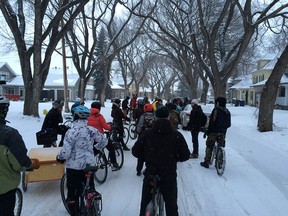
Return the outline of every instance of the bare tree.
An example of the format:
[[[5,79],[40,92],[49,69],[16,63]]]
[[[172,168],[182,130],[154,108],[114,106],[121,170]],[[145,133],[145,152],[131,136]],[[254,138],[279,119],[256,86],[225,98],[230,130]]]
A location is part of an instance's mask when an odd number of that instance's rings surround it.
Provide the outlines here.
[[[88,81],[94,71],[100,64],[105,66],[104,73],[103,88],[100,95],[100,100],[103,106],[106,96],[106,88],[110,79],[111,65],[117,54],[123,49],[133,43],[136,38],[138,37],[145,22],[145,18],[141,19],[137,18],[137,24],[133,19],[133,13],[131,12],[140,11],[145,6],[142,0],[135,2],[131,5],[124,5],[130,9],[125,11],[130,13],[125,14],[120,18],[116,16],[116,10],[117,4],[124,4],[123,2],[118,0],[110,1],[104,1],[94,0],[92,4],[92,9],[87,8],[82,12],[82,16],[77,19],[79,23],[74,25],[75,28],[69,32],[69,46],[73,56],[72,58],[75,66],[79,74],[81,81],[79,89],[80,96],[84,97],[85,88]],[[97,33],[100,27],[104,27],[107,33],[107,49],[100,59],[95,59],[94,53],[97,42]],[[149,13],[149,9],[153,11],[153,5],[144,11]],[[131,32],[128,36],[126,33],[129,28]],[[119,39],[127,37],[124,42]],[[90,41],[90,33],[92,36],[92,41]],[[131,21],[134,24],[132,29]],[[99,8],[95,8],[97,4]],[[91,13],[87,14],[89,10]],[[77,34],[79,32],[82,34]]]
[[[70,27],[74,19],[89,0],[75,0],[71,1],[63,0],[61,5],[58,0],[41,0],[29,1],[19,0],[13,5],[11,1],[5,0],[0,0],[0,9],[13,36],[16,45],[23,77],[25,92],[25,97],[23,114],[28,115],[39,116],[38,109],[40,94],[42,90],[48,74],[52,55],[59,41],[65,34]],[[60,23],[64,15],[68,10],[71,11],[69,19],[61,28]],[[31,28],[27,28],[28,25]]]
[[[273,129],[273,115],[274,107],[281,78],[288,64],[288,45],[286,45],[286,46],[278,60],[272,72],[265,85],[261,94],[259,111],[258,126],[258,130],[261,132],[272,131]]]
[[[253,36],[258,30],[261,24],[268,21],[273,18],[282,16],[287,14],[288,3],[277,4],[279,0],[270,1],[270,3],[265,5],[253,5],[251,0],[241,1],[235,0],[233,1],[229,0],[217,1],[211,0],[207,1],[197,0],[194,5],[190,0],[190,11],[192,19],[190,19],[190,24],[195,31],[191,31],[193,48],[196,57],[207,74],[212,85],[216,96],[226,96],[226,85],[227,81],[235,72],[236,68]],[[203,58],[203,51],[198,48],[202,46],[203,41],[208,44],[205,48],[205,58]],[[197,16],[195,20],[193,15],[193,11],[197,11]],[[200,36],[202,39],[198,40]],[[235,27],[237,28],[235,32]]]

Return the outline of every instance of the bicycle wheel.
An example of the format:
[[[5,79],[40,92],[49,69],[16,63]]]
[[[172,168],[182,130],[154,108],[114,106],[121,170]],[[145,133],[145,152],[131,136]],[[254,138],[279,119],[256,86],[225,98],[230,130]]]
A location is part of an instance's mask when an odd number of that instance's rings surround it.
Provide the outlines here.
[[[209,164],[212,165],[216,155],[216,146],[214,146],[212,151],[211,158]]]
[[[129,133],[129,129],[126,127],[124,127],[124,131],[123,138],[125,144],[127,144],[129,140],[129,135],[130,137]]]
[[[16,216],[20,216],[21,214],[23,202],[23,196],[22,191],[18,188],[16,188],[15,199],[14,215]]]
[[[95,157],[96,161],[96,165],[98,168],[97,173],[96,171],[94,175],[94,179],[97,183],[101,184],[105,182],[108,174],[107,159],[105,153],[102,151],[100,151]]]
[[[27,191],[27,183],[25,181],[25,173],[23,170],[21,177],[22,184],[22,188],[24,192]]]
[[[62,201],[64,205],[65,208],[70,215],[70,211],[68,207],[67,200],[68,189],[67,188],[67,176],[65,172],[61,179],[60,186],[60,190]]]
[[[224,172],[226,164],[226,160],[225,151],[223,147],[219,147],[217,152],[216,155],[215,168],[216,166],[217,174],[220,176],[222,176]]]
[[[118,168],[121,169],[124,163],[124,155],[123,150],[119,143],[115,142],[113,144],[115,147],[114,146],[115,150],[116,160],[118,164]]]
[[[136,132],[136,125],[137,124],[133,123],[129,125],[129,135],[132,140],[136,139],[138,134]]]

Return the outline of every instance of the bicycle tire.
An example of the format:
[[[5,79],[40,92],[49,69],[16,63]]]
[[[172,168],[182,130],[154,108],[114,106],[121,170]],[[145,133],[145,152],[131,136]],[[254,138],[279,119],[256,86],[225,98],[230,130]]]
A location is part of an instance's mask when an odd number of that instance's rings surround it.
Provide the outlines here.
[[[127,144],[129,140],[130,135],[129,130],[127,127],[124,127],[124,131],[123,138],[124,144]]]
[[[69,209],[66,201],[67,199],[67,195],[68,191],[67,186],[67,176],[65,172],[61,179],[60,186],[60,191],[63,204],[68,213],[70,214],[70,210]]]
[[[137,138],[138,134],[136,132],[136,123],[133,123],[129,125],[129,135],[132,140],[135,140]]]
[[[106,181],[108,173],[108,168],[107,166],[108,162],[106,156],[104,152],[100,151],[95,157],[96,163],[96,165],[98,168],[97,172],[94,173],[94,179],[97,183],[102,184]]]
[[[23,203],[23,196],[22,192],[20,188],[16,188],[15,196],[15,200],[14,215],[16,216],[20,216],[21,214]]]
[[[225,170],[226,162],[226,158],[225,151],[223,147],[219,147],[216,154],[215,166],[217,171],[217,174],[220,176],[222,176]]]
[[[27,190],[27,183],[25,181],[25,171],[23,171],[21,175],[21,178],[22,188],[25,193]]]
[[[124,163],[124,154],[123,150],[121,146],[118,142],[115,142],[113,143],[115,147],[114,146],[115,150],[116,160],[117,161],[119,170],[121,169]]]

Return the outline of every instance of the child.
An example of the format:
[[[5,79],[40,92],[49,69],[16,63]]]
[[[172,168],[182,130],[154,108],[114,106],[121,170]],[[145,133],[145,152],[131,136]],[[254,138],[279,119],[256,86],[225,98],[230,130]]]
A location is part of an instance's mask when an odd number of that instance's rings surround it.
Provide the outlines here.
[[[73,109],[73,124],[72,128],[68,130],[65,136],[64,141],[63,147],[60,152],[57,156],[57,161],[61,163],[65,162],[67,178],[67,184],[68,194],[67,199],[68,205],[71,215],[78,215],[79,205],[78,201],[81,194],[82,186],[85,181],[85,175],[84,170],[87,164],[95,167],[95,160],[93,148],[94,148],[93,144],[96,143],[95,147],[99,150],[104,148],[108,144],[108,139],[95,128],[87,125],[87,120],[90,115],[90,111],[86,106],[80,105]],[[90,180],[90,186],[94,189],[94,181],[93,176]]]

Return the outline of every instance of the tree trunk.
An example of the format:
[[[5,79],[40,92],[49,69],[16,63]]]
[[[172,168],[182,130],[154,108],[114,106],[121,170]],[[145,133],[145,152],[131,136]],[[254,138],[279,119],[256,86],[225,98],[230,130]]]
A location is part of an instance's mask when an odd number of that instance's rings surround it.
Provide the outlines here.
[[[288,63],[288,45],[287,45],[282,53],[265,85],[261,94],[259,111],[258,126],[257,124],[259,132],[263,132],[272,131],[273,129],[273,116],[274,106],[276,99],[279,86],[281,79],[282,76]]]

